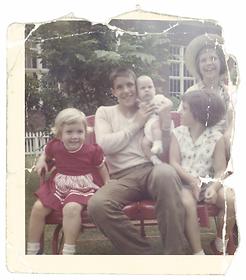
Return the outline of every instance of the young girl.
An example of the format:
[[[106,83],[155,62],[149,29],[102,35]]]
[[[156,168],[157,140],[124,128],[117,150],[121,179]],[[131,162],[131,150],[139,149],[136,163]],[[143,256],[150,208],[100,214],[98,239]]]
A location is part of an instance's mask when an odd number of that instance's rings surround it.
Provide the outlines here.
[[[63,215],[63,228],[65,239],[63,254],[75,254],[75,244],[80,231],[81,219],[81,212],[87,204],[88,200],[99,187],[102,183],[104,184],[108,181],[109,177],[107,169],[104,163],[104,156],[100,147],[95,144],[84,144],[85,140],[87,127],[85,114],[74,108],[68,108],[60,112],[56,117],[54,130],[55,138],[48,143],[45,149],[45,153],[42,154],[37,163],[36,170],[40,176],[43,169],[48,172],[47,160],[55,160],[55,170],[50,177],[45,183],[41,184],[37,192],[35,193],[38,199],[33,206],[30,219],[28,237],[27,250],[27,254],[38,254],[40,247],[40,240],[45,224],[45,218],[53,210],[62,209]]]
[[[233,190],[229,188],[223,188],[222,181],[226,167],[225,144],[222,134],[217,130],[212,129],[223,117],[225,112],[225,108],[220,96],[208,90],[200,90],[188,93],[183,96],[183,104],[181,112],[181,126],[174,129],[171,139],[170,150],[170,164],[175,168],[183,183],[183,187],[181,193],[183,203],[186,210],[185,225],[185,232],[194,254],[204,254],[201,245],[199,224],[197,217],[197,209],[196,205],[197,201],[203,200],[208,203],[214,204],[220,209],[216,239],[211,244],[211,248],[215,254],[223,254],[223,245],[226,249],[229,235],[235,223],[234,196]],[[226,214],[226,226],[225,243],[223,243],[223,235],[224,217]],[[201,178],[210,177],[210,183],[201,185]]]

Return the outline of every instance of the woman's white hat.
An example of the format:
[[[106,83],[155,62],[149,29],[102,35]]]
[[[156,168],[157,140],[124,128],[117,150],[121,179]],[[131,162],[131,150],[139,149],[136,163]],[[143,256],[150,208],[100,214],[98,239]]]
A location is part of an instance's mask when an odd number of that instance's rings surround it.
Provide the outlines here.
[[[210,34],[206,33],[206,34],[201,35],[194,38],[189,44],[186,49],[185,54],[185,63],[187,68],[191,75],[200,78],[196,66],[196,59],[198,54],[203,47],[207,46],[209,47],[219,45],[221,46],[224,42],[223,38],[220,36],[216,34]]]

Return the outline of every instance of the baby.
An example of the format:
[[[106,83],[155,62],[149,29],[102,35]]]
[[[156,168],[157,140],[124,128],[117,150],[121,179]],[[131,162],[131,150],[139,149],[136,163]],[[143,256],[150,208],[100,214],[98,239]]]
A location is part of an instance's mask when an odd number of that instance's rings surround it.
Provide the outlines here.
[[[172,105],[172,101],[167,98],[163,95],[159,94],[156,95],[156,91],[152,79],[148,76],[144,75],[137,78],[137,87],[139,102],[139,107],[144,106],[147,104],[153,103],[156,107],[156,113],[153,114],[146,123],[144,128],[144,132],[145,136],[142,143],[142,146],[145,156],[151,160],[153,164],[158,164],[162,162],[156,155],[163,153],[162,136],[162,132],[161,128],[163,127],[162,120],[159,116],[160,111],[167,110],[169,115]],[[170,122],[169,125],[170,128]]]

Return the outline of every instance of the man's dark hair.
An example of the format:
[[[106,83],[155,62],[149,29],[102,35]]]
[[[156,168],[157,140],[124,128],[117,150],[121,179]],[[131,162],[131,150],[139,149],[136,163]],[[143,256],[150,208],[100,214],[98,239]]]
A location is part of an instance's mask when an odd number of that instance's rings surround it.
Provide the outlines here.
[[[117,68],[111,72],[110,76],[109,77],[110,84],[111,88],[114,88],[114,82],[116,78],[121,77],[132,77],[136,82],[136,78],[137,78],[135,73],[134,72],[134,71],[129,68],[128,68],[120,67],[122,68]]]

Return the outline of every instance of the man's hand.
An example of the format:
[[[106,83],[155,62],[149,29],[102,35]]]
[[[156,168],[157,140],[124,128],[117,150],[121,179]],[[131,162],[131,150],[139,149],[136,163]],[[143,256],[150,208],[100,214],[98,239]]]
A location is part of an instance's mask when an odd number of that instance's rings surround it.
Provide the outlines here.
[[[156,109],[156,105],[152,104],[147,104],[142,102],[142,103],[139,104],[139,108],[135,117],[134,122],[138,123],[140,127],[143,127],[146,122],[153,113],[154,115],[154,113]]]
[[[165,97],[165,102],[157,103],[157,112],[160,113],[165,113],[170,112],[173,106],[173,102],[170,99],[166,98]]]
[[[170,99],[166,98],[165,98],[163,102],[160,103],[157,111],[159,115],[160,119],[160,122],[162,131],[169,131],[171,127],[171,121],[172,123],[171,116],[171,111],[173,104],[173,103]]]

